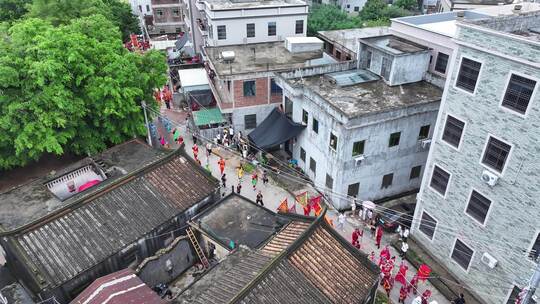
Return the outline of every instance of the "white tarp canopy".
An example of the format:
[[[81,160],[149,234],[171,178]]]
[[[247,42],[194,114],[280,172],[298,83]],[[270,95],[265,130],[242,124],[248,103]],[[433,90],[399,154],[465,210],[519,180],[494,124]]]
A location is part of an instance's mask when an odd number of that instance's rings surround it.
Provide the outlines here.
[[[183,92],[187,92],[197,90],[210,90],[210,88],[206,70],[203,68],[199,68],[197,69],[182,69],[178,70],[180,84]]]

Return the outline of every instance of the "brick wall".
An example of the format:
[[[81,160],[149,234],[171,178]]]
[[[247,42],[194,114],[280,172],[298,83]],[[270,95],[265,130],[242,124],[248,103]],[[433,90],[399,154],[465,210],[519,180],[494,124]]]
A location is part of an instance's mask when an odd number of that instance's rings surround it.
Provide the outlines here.
[[[161,7],[153,8],[154,16],[154,21],[156,24],[163,23],[182,22],[183,18],[182,17],[183,13],[182,9],[180,5],[173,7]],[[173,13],[174,9],[178,11],[178,16]],[[163,14],[161,15],[157,12],[162,12]]]
[[[263,78],[254,79],[256,84],[256,89],[255,96],[244,96],[243,85],[244,81],[251,81],[249,80],[234,80],[234,91],[235,107],[242,107],[259,105],[264,104],[268,104],[269,84],[269,80],[267,76]]]

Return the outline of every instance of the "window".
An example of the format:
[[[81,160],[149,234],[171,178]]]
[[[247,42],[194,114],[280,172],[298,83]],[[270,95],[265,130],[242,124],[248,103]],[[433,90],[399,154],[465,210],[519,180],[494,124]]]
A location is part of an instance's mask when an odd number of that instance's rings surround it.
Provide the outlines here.
[[[244,116],[245,128],[248,129],[252,129],[256,128],[257,125],[256,114],[250,114]]]
[[[442,136],[442,140],[446,142],[455,148],[459,148],[460,143],[465,124],[465,123],[452,116],[448,115],[446,121]]]
[[[160,34],[166,34],[166,33],[165,29],[160,29]]]
[[[271,79],[271,95],[282,95],[282,88],[276,83],[274,79]]]
[[[214,32],[213,31],[213,26],[214,25],[210,24],[208,26],[208,32],[209,38],[213,39]]]
[[[357,141],[353,143],[352,155],[353,157],[355,156],[362,155],[364,154],[365,140],[361,140],[363,141]]]
[[[231,89],[231,81],[229,80],[227,80],[227,89],[230,93]]]
[[[302,20],[296,20],[295,29],[295,34],[303,34],[304,30],[304,21]]]
[[[350,4],[347,4],[346,7],[348,10],[350,8]]]
[[[336,50],[335,55],[336,58],[340,60],[341,59],[341,55],[342,55],[340,51]]]
[[[509,82],[503,99],[502,106],[513,110],[521,114],[525,114],[532,96],[534,89],[536,85],[536,81],[520,76],[512,74]]]
[[[437,56],[437,59],[434,70],[440,73],[445,74],[449,57],[447,54],[441,53],[439,52]]]
[[[333,178],[328,174],[326,174],[326,184],[325,182],[326,188],[327,188],[331,190],[333,189]]]
[[[314,173],[316,173],[316,161],[312,158],[310,156],[310,170]]]
[[[393,173],[389,173],[391,174],[384,175],[382,180],[381,189],[387,188],[392,185],[393,179]]]
[[[482,163],[495,170],[499,172],[502,172],[511,149],[511,146],[493,137],[490,137],[487,144],[482,161]]]
[[[422,212],[421,222],[420,223],[419,230],[423,232],[430,240],[432,240],[434,235],[435,229],[437,225],[437,221],[425,212]]]
[[[491,201],[476,191],[473,190],[470,197],[466,210],[466,213],[484,225],[485,220],[491,204]]]
[[[312,119],[312,128],[313,132],[317,133],[318,135],[319,128],[319,124],[317,119],[313,118]]]
[[[306,160],[306,152],[301,146],[300,151],[300,158],[305,164]]]
[[[139,11],[142,12],[142,6],[140,5],[138,5]]]
[[[449,182],[450,176],[450,174],[439,167],[438,166],[434,166],[434,167],[430,183],[430,187],[437,191],[439,193],[444,196]]]
[[[463,58],[461,64],[457,78],[456,86],[466,91],[473,93],[475,89],[481,67],[481,63],[465,58]]]
[[[359,11],[359,7],[357,6],[355,6],[354,9],[355,12],[358,12]]]
[[[389,147],[391,147],[399,145],[401,132],[395,132],[390,135],[389,142]]]
[[[253,79],[252,81],[243,81],[243,94],[245,97],[254,96],[256,95],[256,83]]]
[[[424,125],[426,126],[422,126],[420,129],[418,137],[419,140],[425,139],[429,137],[430,125]]]
[[[268,36],[276,36],[276,22],[268,22]]]
[[[179,17],[180,15],[180,10],[178,9],[174,9],[173,8],[172,13],[174,17]]]
[[[384,79],[389,80],[391,69],[392,64],[392,60],[385,57],[383,57],[381,67],[381,75]]]
[[[181,33],[182,32],[182,28],[175,28],[175,32],[177,33]]]
[[[163,11],[158,9],[157,11],[156,9],[156,14],[161,17],[162,15],[163,17]]]
[[[255,36],[255,24],[253,23],[250,23],[246,24],[246,33],[248,38],[256,37]]]
[[[467,270],[470,264],[471,259],[474,252],[471,248],[458,239],[456,239],[452,253],[451,258],[459,265],[464,269]]]
[[[306,124],[307,126],[308,120],[308,112],[306,110],[302,110],[302,120],[303,124]]]
[[[420,177],[421,170],[422,166],[420,165],[421,166],[416,166],[411,168],[410,176],[410,180],[415,179]]]
[[[540,255],[540,233],[538,233],[536,237],[535,241],[529,253],[529,258],[533,260],[535,262]]]
[[[226,38],[226,26],[224,25],[218,25],[217,28],[218,40],[225,40]]]
[[[338,139],[336,135],[334,135],[331,131],[330,136],[330,138],[329,145],[331,149],[336,150],[337,150],[337,143]]]
[[[366,68],[369,69],[371,67],[372,53],[371,51],[367,51],[366,54],[367,60],[366,64]]]
[[[357,196],[359,191],[359,183],[353,183],[355,184],[351,184],[348,186],[347,195],[350,196]]]
[[[148,5],[146,5],[146,11],[149,12],[150,12],[150,6]]]

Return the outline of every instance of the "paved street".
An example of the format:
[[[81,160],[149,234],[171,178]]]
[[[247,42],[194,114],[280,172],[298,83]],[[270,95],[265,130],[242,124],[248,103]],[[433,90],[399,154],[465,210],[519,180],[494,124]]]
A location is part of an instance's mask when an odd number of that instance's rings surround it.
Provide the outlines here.
[[[221,190],[224,195],[230,193],[232,185],[236,186],[239,182],[236,170],[241,161],[241,157],[223,148],[219,148],[214,147],[213,153],[208,159],[206,155],[205,143],[199,143],[199,158],[203,166],[209,163],[209,168],[214,177],[221,179],[218,162],[222,155],[226,161],[225,172],[227,179],[227,187]],[[287,198],[290,208],[294,199],[293,195],[284,189],[278,186],[270,177],[270,181],[267,185],[263,185],[261,178],[262,172],[258,170],[259,180],[255,191],[251,184],[251,174],[245,173],[243,178],[240,182],[242,186],[241,194],[246,197],[255,201],[257,192],[260,190],[263,195],[263,199],[265,207],[275,212],[280,203],[283,199]],[[179,111],[162,108],[161,113],[173,122],[181,124],[181,134],[184,138],[187,154],[193,156],[191,149],[193,145],[191,134],[186,134],[185,121],[186,114]],[[373,250],[376,254],[377,261],[380,251],[376,249],[375,240],[370,237],[370,231],[366,228],[364,231],[364,236],[361,241],[361,250],[368,254]],[[439,304],[446,304],[450,302],[443,296],[428,282],[423,283],[419,282],[418,293],[421,294],[424,290],[429,289],[432,293],[431,301],[435,301]],[[349,240],[355,227],[363,227],[361,219],[348,217],[344,229],[338,230],[342,236]],[[393,303],[397,303],[399,295],[400,283],[396,282],[391,293],[391,299]],[[393,234],[385,233],[383,236],[382,246],[389,244],[396,236]],[[397,257],[396,267],[394,269],[394,275],[396,274],[401,261],[396,250],[390,246],[391,254]],[[338,212],[330,208],[327,215],[337,224]],[[407,273],[407,280],[410,280],[417,270],[408,262],[409,270]],[[409,304],[414,299],[411,294],[404,303]],[[297,204],[297,213],[304,214],[301,206]],[[160,134],[167,134],[163,128],[158,126]],[[176,144],[172,143],[170,148],[177,148]],[[381,287],[379,289],[383,291]]]

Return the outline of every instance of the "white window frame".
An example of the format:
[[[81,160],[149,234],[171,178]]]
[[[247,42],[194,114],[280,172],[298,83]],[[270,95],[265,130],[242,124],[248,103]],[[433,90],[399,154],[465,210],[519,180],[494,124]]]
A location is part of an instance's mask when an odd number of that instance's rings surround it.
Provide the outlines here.
[[[446,199],[447,195],[448,195],[448,191],[452,178],[453,174],[448,170],[437,163],[434,163],[432,168],[431,171],[429,180],[427,181],[428,185],[429,188],[438,195],[444,199]],[[445,195],[442,194],[436,189],[431,186],[431,181],[433,177],[434,169],[436,167],[438,167],[444,171],[449,174],[449,177],[445,193],[443,194]]]
[[[442,131],[441,129],[439,140],[446,145],[456,151],[460,152],[462,147],[462,144],[466,129],[467,125],[467,121],[458,116],[455,115],[450,113],[447,113],[445,117],[444,122],[442,125]],[[459,120],[464,123],[462,134],[457,148],[449,143],[443,139],[444,132],[448,118],[448,116],[451,116],[456,119]]]
[[[538,264],[537,263],[531,259],[529,258],[529,254],[533,247],[537,237],[540,235],[540,229],[536,229],[532,239],[525,254],[526,259],[532,263],[534,265]]]
[[[505,112],[510,113],[522,118],[527,118],[537,93],[540,86],[540,80],[536,77],[513,70],[510,70],[506,78],[506,83],[501,95],[499,104],[499,108]],[[503,105],[504,98],[509,85],[510,80],[512,75],[515,75],[530,79],[531,80],[536,81],[536,84],[531,95],[531,98],[528,105],[527,109],[524,115],[512,109],[508,108]]]
[[[493,208],[494,201],[488,196],[474,188],[471,188],[470,192],[463,211],[466,215],[477,223],[481,226],[485,228],[489,217]],[[486,216],[484,220],[484,223],[479,222],[479,221],[469,214],[467,212],[468,207],[473,191],[474,191],[485,197],[489,200],[490,200],[490,205],[488,211],[486,212]]]
[[[439,220],[426,211],[425,208],[423,208],[421,213],[420,214],[420,218],[418,228],[418,230],[423,237],[427,239],[430,243],[433,243],[435,238],[436,233],[438,228],[438,224]],[[431,239],[420,229],[422,222],[422,217],[423,213],[425,213],[429,216],[435,220],[436,224],[434,228],[433,236]]]
[[[506,140],[503,139],[490,133],[488,133],[485,140],[484,147],[483,147],[481,155],[480,154],[479,164],[484,168],[490,172],[498,176],[499,177],[503,177],[508,167],[511,158],[514,151],[515,146]],[[507,158],[504,165],[503,169],[500,173],[495,169],[490,167],[487,165],[483,164],[482,160],[483,160],[489,141],[490,136],[491,137],[492,137],[507,144],[511,147]]]
[[[453,245],[451,248],[449,258],[451,262],[456,264],[458,267],[460,269],[467,273],[469,273],[470,268],[474,260],[474,258],[476,254],[476,250],[474,250],[474,248],[467,243],[460,239],[460,243],[461,242],[471,249],[473,252],[470,259],[467,269],[465,269],[451,257],[455,249],[456,244],[458,239],[458,237],[457,236],[454,240]]]
[[[484,70],[485,62],[474,57],[468,55],[464,55],[462,54],[460,58],[457,70],[454,81],[453,82],[453,88],[470,96],[475,96]],[[463,58],[465,58],[474,61],[479,62],[481,65],[476,84],[473,92],[470,92],[461,88],[457,87],[457,82],[462,62]]]
[[[339,149],[338,142],[339,144],[339,137],[335,131],[331,129],[329,135],[329,139],[328,144],[329,142],[329,147],[332,151],[337,152]],[[336,138],[336,148],[334,149],[331,145],[331,138],[333,134]]]

